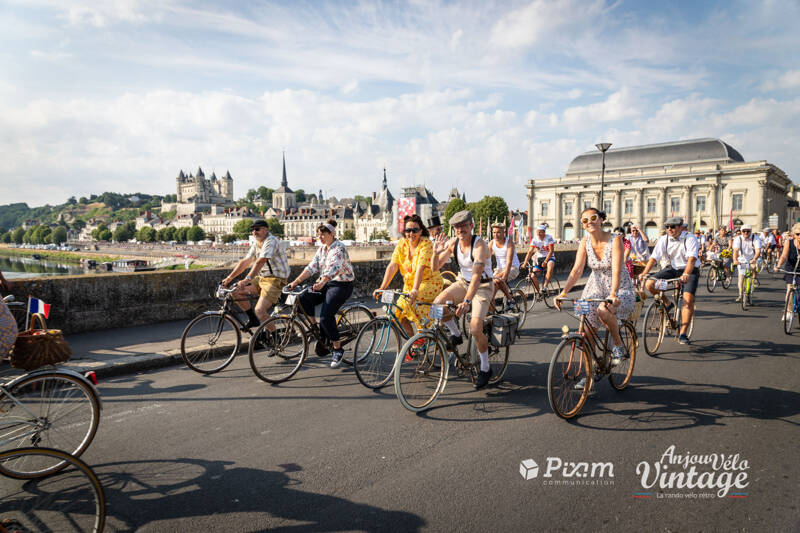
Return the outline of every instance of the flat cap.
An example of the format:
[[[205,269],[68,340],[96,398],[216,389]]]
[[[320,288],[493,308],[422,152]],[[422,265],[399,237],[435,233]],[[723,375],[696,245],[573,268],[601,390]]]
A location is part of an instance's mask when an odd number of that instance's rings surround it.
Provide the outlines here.
[[[468,222],[472,222],[473,220],[472,213],[468,210],[463,210],[456,213],[450,218],[449,223],[452,226],[463,223]]]
[[[683,219],[680,217],[671,217],[665,221],[665,225],[673,225],[682,226],[683,224]]]

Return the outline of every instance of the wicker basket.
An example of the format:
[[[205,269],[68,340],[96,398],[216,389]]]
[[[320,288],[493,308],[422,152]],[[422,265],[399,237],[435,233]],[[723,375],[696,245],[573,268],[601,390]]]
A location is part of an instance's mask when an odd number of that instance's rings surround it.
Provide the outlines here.
[[[70,359],[72,353],[70,348],[63,336],[61,330],[47,329],[43,315],[36,313],[31,316],[30,328],[19,333],[9,357],[11,366],[29,371],[44,366],[64,362]],[[39,323],[39,328],[34,327],[35,322]]]

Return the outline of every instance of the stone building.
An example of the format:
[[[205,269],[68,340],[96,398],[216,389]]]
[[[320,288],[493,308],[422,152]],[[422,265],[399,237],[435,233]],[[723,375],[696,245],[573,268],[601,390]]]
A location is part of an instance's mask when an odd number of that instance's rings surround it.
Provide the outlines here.
[[[288,186],[285,161],[285,154],[283,157],[283,168],[281,186],[272,193],[272,207],[277,210],[286,211],[291,209],[297,207],[296,199],[296,195]]]
[[[176,203],[162,203],[161,212],[176,210],[178,215],[188,215],[198,212],[207,211],[214,205],[229,207],[234,206],[233,193],[233,179],[228,171],[223,178],[219,178],[213,173],[208,179],[199,166],[196,175],[185,175],[181,169],[176,179],[176,192],[177,199]]]
[[[601,207],[608,213],[607,226],[639,225],[650,236],[658,235],[666,219],[672,216],[682,216],[693,229],[696,223],[702,230],[728,223],[732,213],[734,225],[749,224],[756,228],[767,226],[769,215],[777,214],[780,230],[787,227],[787,199],[793,187],[792,182],[780,168],[764,160],[746,161],[736,149],[717,139],[700,139],[612,149],[606,153],[603,206],[599,205],[602,154],[598,151],[584,153],[572,160],[564,177],[528,180],[527,188],[529,212],[529,228],[547,222],[553,236],[562,240],[573,240],[582,235],[580,213],[586,206]]]
[[[337,221],[336,233],[340,239],[345,231],[355,231],[354,211],[352,206],[331,207],[323,205],[304,205],[299,207],[291,208],[285,212],[281,221],[284,227],[284,236],[288,239],[312,238],[316,236],[316,229],[321,224],[332,218]]]
[[[255,220],[262,217],[258,214],[245,207],[224,209],[218,206],[212,206],[210,213],[204,214],[199,224],[200,226],[211,239],[211,235],[219,241],[223,235],[233,234],[233,228],[236,223],[244,219],[251,220]]]
[[[417,213],[426,224],[434,216],[441,216],[443,215],[446,204],[441,204],[425,186],[421,185],[411,187],[404,187],[401,197],[397,202],[396,212],[397,210],[395,229],[397,233],[391,236],[399,236],[399,228],[400,222],[406,214]]]
[[[371,204],[356,205],[354,214],[355,218],[354,223],[356,240],[367,242],[375,235],[384,231],[391,237],[397,237],[396,227],[397,223],[395,205],[395,200],[388,188],[386,171],[384,167],[382,186],[380,193],[373,192]]]

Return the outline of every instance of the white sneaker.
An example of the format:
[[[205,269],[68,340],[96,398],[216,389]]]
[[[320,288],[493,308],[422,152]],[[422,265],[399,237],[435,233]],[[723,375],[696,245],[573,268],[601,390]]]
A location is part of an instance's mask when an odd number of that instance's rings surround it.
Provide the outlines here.
[[[792,318],[793,313],[786,313],[786,314],[782,316],[781,320],[784,321],[791,320]]]
[[[612,348],[612,352],[611,367],[615,367],[619,365],[625,357],[625,351],[623,347],[619,346],[615,346]]]
[[[335,369],[341,366],[343,357],[343,352],[341,351],[334,351],[332,357],[331,364],[330,362],[330,367]]]

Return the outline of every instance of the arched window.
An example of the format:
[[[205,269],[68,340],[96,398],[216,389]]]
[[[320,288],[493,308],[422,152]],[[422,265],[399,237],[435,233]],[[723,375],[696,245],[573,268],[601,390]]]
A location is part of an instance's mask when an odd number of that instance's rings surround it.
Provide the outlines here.
[[[564,241],[570,241],[575,239],[573,224],[569,223],[564,224],[562,233]]]
[[[652,221],[646,223],[644,228],[645,234],[651,241],[659,237],[659,232],[658,227],[656,223]]]

